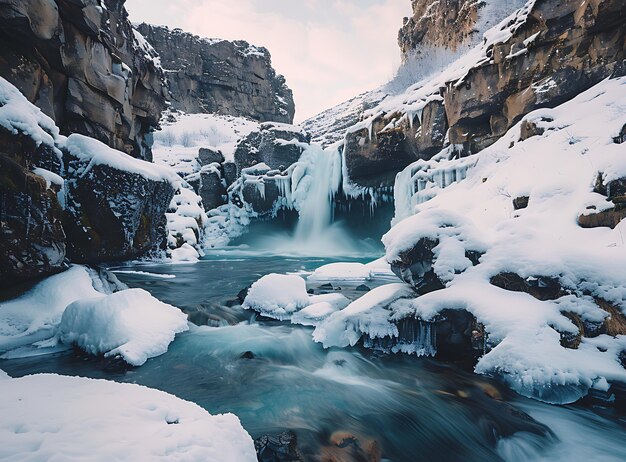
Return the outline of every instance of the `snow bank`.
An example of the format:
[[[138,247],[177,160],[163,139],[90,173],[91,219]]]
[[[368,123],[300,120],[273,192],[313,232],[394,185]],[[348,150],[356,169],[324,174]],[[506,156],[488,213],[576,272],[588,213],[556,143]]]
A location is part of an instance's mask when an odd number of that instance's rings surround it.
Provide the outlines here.
[[[331,264],[325,265],[316,269],[314,273],[307,278],[311,281],[330,280],[368,280],[372,276],[370,268],[363,264],[359,263],[333,263]]]
[[[79,299],[89,299],[103,295],[94,289],[92,278],[86,268],[81,266],[73,266],[66,271],[50,277],[37,284],[34,288],[20,297],[9,301],[0,303],[0,352],[5,353],[53,337],[65,309],[68,305]]]
[[[488,336],[488,353],[477,363],[476,372],[500,375],[519,393],[550,402],[571,402],[586,394],[590,388],[606,388],[608,382],[626,379],[626,373],[617,356],[624,347],[624,336],[583,338],[578,348],[565,348],[561,343],[561,335],[578,335],[579,330],[564,313],[574,313],[584,321],[601,322],[609,313],[600,309],[594,300],[605,300],[626,315],[626,248],[623,237],[626,226],[624,220],[613,229],[607,227],[583,228],[577,223],[580,215],[600,212],[614,206],[597,186],[626,176],[625,146],[614,141],[626,123],[626,77],[606,80],[555,109],[540,109],[529,114],[496,143],[471,157],[471,166],[460,181],[446,181],[429,196],[412,202],[410,209],[417,214],[398,222],[383,239],[387,261],[397,261],[421,239],[427,237],[438,241],[432,266],[446,288],[394,305],[392,319],[431,319],[443,309],[467,310],[483,324]],[[503,273],[514,273],[529,284],[545,278],[553,279],[563,292],[556,300],[540,300],[528,294],[497,287],[491,283],[492,278]],[[466,262],[465,252],[469,249],[484,251],[476,267]],[[435,159],[427,167],[432,171],[452,170],[455,166]],[[536,135],[521,139],[522,123],[537,126]],[[522,206],[514,206],[514,199],[527,198]],[[396,187],[397,195],[407,194],[407,188]],[[408,168],[412,177],[418,170],[415,165]]]
[[[165,353],[176,334],[188,330],[187,317],[177,308],[161,302],[142,289],[130,289],[105,296],[75,301],[64,312],[58,330],[58,335],[63,343],[76,345],[92,355],[120,356],[131,365],[140,366],[150,358]]]
[[[305,281],[301,277],[294,275],[272,274],[264,276],[251,286],[242,306],[246,309],[251,309],[256,311],[265,316],[281,320],[286,320],[296,311],[309,305],[310,303]]]
[[[396,283],[379,286],[353,302],[344,309],[333,314],[327,319],[318,325],[313,334],[313,339],[323,344],[325,348],[335,346],[340,347],[353,346],[366,334],[371,338],[395,337],[399,335],[397,328],[389,319],[391,312],[388,308],[391,303],[399,299],[412,297],[416,294],[410,285],[402,283]]]
[[[0,379],[0,416],[0,442],[0,459],[13,460],[80,460],[101,461],[124,460],[146,461],[150,460],[226,462],[253,462],[257,460],[252,439],[242,427],[237,417],[231,414],[213,416],[198,406],[163,392],[132,384],[122,384],[109,381],[51,375],[34,375],[16,379]]]

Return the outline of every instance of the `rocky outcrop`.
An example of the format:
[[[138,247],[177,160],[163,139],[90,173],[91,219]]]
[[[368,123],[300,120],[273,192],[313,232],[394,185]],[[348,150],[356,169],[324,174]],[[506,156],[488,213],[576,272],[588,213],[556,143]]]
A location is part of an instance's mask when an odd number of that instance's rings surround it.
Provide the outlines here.
[[[152,250],[165,249],[167,232],[166,212],[175,192],[171,183],[166,179],[154,178],[136,171],[130,171],[110,163],[97,164],[92,161],[98,152],[86,152],[87,156],[74,154],[73,149],[67,149],[64,156],[65,169],[67,178],[66,185],[67,201],[63,223],[67,238],[67,256],[72,262],[89,263],[102,261],[125,260],[141,256]],[[68,145],[74,142],[70,136]]]
[[[165,248],[167,235],[165,214],[176,189],[177,177],[170,171],[112,149],[97,140],[76,134],[67,138],[60,136],[58,127],[5,80],[0,79],[0,287],[11,287],[21,282],[63,270],[69,262],[93,263],[134,258],[151,251]]]
[[[133,30],[122,0],[0,0],[0,75],[16,86],[27,98],[55,121],[63,134],[80,133],[97,139],[114,148],[138,158],[151,159],[151,132],[156,127],[165,104],[163,85],[163,74],[156,61],[154,50]]]
[[[66,238],[62,224],[62,208],[57,196],[62,185],[54,183],[30,170],[35,167],[31,159],[40,159],[37,164],[51,168],[56,164],[58,172],[59,159],[53,149],[45,145],[36,146],[35,142],[29,137],[21,135],[16,136],[0,127],[0,202],[0,287],[12,287],[24,280],[60,271],[65,267]]]
[[[259,130],[253,132],[239,142],[234,153],[235,163],[240,174],[243,169],[264,163],[271,169],[285,170],[294,163],[298,161],[303,151],[302,143],[307,144],[311,141],[311,136],[299,127],[283,124],[270,122],[261,124]]]
[[[287,86],[283,76],[277,75],[271,64],[271,56],[267,49],[253,46],[243,41],[230,42],[225,40],[203,39],[178,29],[171,30],[165,27],[142,24],[137,28],[158,52],[163,66],[166,70],[173,108],[190,113],[214,113],[248,117],[256,120],[292,123],[295,111],[292,92]]]
[[[437,1],[425,0],[411,0],[413,16],[404,18],[403,25],[398,34],[398,43],[402,51],[402,55],[406,57],[426,46],[437,46],[455,50],[461,45],[470,41],[473,35],[477,33],[475,26],[478,20],[479,10],[487,4],[483,1],[467,0],[441,0]]]
[[[346,139],[346,164],[350,179],[359,185],[368,186],[389,183],[395,174],[415,160],[429,158],[447,145],[453,145],[459,155],[473,154],[492,144],[533,109],[557,106],[609,76],[623,74],[626,43],[626,13],[620,0],[605,0],[581,3],[575,1],[537,0],[534,4],[530,3],[498,31],[492,30],[485,39],[482,49],[483,56],[467,69],[464,65],[434,78],[423,87],[407,91],[397,103],[385,102],[365,115],[364,120],[349,130]],[[532,136],[532,127],[527,127],[526,136]],[[423,6],[427,2],[416,1],[413,6]],[[436,33],[448,33],[453,27],[445,30]],[[461,4],[466,2],[440,2]]]

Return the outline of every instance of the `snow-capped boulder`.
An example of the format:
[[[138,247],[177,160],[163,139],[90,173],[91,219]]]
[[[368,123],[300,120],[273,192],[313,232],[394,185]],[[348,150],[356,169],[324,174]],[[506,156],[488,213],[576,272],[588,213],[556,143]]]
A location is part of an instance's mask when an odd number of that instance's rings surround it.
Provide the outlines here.
[[[234,153],[234,159],[239,171],[263,163],[273,170],[284,170],[299,160],[304,150],[303,144],[309,144],[311,137],[301,127],[271,122],[260,124],[259,130],[251,133],[239,142]]]
[[[111,357],[119,356],[128,363],[134,366],[142,366],[148,359],[166,353],[169,345],[174,340],[175,334],[188,330],[187,316],[177,308],[159,301],[142,289],[129,289],[109,295],[78,300],[66,307],[58,329],[59,338],[63,343],[76,345],[90,354]]]
[[[175,193],[175,184],[181,180],[170,169],[135,159],[123,153],[112,149],[96,140],[79,135],[71,135],[66,143],[67,199],[64,227],[68,238],[68,256],[75,262],[91,262],[134,258],[154,249],[165,249],[167,220],[165,214]]]
[[[299,276],[293,275],[269,274],[256,281],[250,288],[242,306],[246,309],[255,310],[264,316],[276,319],[283,320],[289,319],[291,315],[310,304],[309,296],[307,292],[305,281]]]

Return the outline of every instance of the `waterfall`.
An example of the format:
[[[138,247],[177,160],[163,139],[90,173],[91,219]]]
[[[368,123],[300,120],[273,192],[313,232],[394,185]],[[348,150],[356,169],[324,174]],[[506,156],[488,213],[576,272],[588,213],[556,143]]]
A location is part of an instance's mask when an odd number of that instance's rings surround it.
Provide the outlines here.
[[[333,198],[339,187],[341,162],[338,152],[334,150],[324,150],[317,146],[312,146],[301,160],[308,163],[307,167],[308,187],[299,209],[299,219],[294,236],[296,240],[303,243],[315,241],[325,233],[331,225],[333,220]]]

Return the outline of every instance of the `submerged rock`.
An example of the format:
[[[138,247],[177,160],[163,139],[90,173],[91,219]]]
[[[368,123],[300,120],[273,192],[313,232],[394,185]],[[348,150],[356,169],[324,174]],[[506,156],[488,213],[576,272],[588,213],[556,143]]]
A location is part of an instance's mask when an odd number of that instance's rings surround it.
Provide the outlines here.
[[[259,462],[304,462],[305,458],[297,446],[297,436],[293,431],[289,431],[276,435],[266,435],[254,440],[254,444]]]

